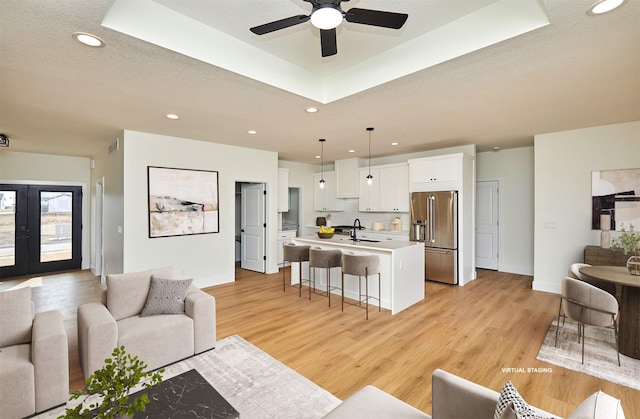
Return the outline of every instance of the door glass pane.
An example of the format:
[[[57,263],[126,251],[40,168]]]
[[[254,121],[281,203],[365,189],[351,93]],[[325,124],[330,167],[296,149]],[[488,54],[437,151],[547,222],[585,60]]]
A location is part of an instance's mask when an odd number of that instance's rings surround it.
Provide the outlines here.
[[[15,191],[0,191],[0,266],[11,266],[15,265],[15,239],[16,235],[15,208],[15,203],[16,195]]]
[[[41,192],[40,198],[41,218],[41,233],[40,262],[46,262],[64,260],[68,260],[72,258],[72,212],[73,192]]]

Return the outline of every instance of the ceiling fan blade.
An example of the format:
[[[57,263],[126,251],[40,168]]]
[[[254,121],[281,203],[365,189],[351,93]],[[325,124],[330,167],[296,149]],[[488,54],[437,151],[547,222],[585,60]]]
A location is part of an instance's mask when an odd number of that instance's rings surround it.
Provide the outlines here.
[[[250,28],[250,31],[257,35],[261,35],[289,27],[308,21],[310,18],[310,16],[302,15],[298,15],[275,21],[265,24]]]
[[[382,27],[396,29],[400,29],[404,24],[408,17],[407,14],[374,10],[357,8],[352,8],[345,12],[345,19],[349,22]]]
[[[331,56],[337,54],[337,48],[336,29],[323,30],[320,30],[321,40],[322,57]]]

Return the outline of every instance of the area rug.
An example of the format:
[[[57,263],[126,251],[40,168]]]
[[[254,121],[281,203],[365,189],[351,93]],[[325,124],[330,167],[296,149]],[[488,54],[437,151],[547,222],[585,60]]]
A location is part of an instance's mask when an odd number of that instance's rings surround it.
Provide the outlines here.
[[[239,412],[241,419],[297,418],[320,418],[337,406],[342,401],[331,394],[237,335],[233,335],[217,342],[215,349],[171,365],[165,368],[164,378],[170,378],[191,369],[195,369]],[[50,419],[64,413],[64,408],[60,407],[35,417],[41,419]]]
[[[620,354],[621,366],[618,366],[615,337],[613,329],[589,326],[585,327],[586,331],[584,365],[582,363],[581,344],[578,340],[578,328],[577,323],[567,318],[563,323],[561,318],[557,347],[554,347],[557,322],[557,315],[550,327],[536,359],[618,384],[640,390],[640,361]]]

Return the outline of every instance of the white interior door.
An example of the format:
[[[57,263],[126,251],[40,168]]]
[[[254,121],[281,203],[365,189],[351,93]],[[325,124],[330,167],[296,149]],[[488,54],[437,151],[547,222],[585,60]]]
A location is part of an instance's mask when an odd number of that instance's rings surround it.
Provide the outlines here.
[[[241,268],[264,273],[266,264],[265,239],[266,226],[265,221],[266,214],[265,195],[266,188],[265,184],[242,184],[241,189]]]
[[[498,181],[478,181],[476,187],[476,265],[478,268],[498,270],[498,253],[499,245],[498,218],[499,214],[498,207],[499,186]]]

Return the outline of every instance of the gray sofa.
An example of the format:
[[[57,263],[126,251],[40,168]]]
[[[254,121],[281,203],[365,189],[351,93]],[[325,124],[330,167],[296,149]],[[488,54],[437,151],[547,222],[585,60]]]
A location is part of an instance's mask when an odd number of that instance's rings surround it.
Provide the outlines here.
[[[216,327],[215,298],[194,286],[189,284],[184,301],[184,312],[173,314],[141,315],[146,306],[150,288],[152,284],[152,277],[170,279],[174,278],[173,267],[167,267],[140,272],[107,275],[106,286],[102,293],[102,303],[88,303],[78,307],[78,347],[80,363],[86,380],[95,370],[102,367],[105,359],[110,357],[115,346],[124,346],[128,353],[136,355],[147,364],[147,370],[153,370],[213,348],[216,342]]]
[[[432,400],[433,419],[493,419],[500,396],[497,392],[442,370],[435,370],[432,376]],[[421,411],[373,386],[366,386],[349,397],[324,417],[326,419],[358,419],[363,418],[392,419],[428,419],[432,417]],[[625,419],[619,400],[601,392],[596,392],[577,407],[568,419]],[[532,407],[536,414],[544,418],[556,418],[556,416],[536,408]],[[515,414],[508,409],[500,418],[516,418]]]
[[[31,299],[31,287],[26,287],[0,293],[0,418],[9,419],[25,417],[65,403],[69,394],[68,341],[61,312],[57,310],[35,313],[35,306]]]

